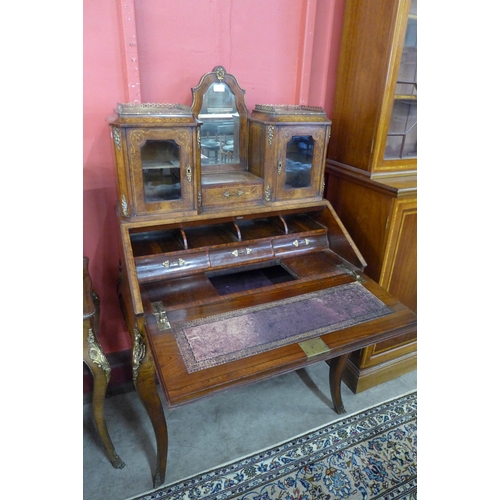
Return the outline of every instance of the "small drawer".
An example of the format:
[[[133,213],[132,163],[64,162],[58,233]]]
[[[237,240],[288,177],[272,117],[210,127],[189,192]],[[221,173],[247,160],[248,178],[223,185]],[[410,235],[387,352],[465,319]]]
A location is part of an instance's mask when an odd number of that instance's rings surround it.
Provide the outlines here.
[[[250,262],[266,258],[272,258],[273,254],[272,243],[268,240],[264,240],[260,241],[254,241],[239,245],[229,245],[217,248],[211,248],[209,255],[211,267],[214,268],[225,266],[236,265],[246,262]]]
[[[199,250],[195,251],[188,251],[164,254],[154,256],[135,258],[137,275],[140,282],[150,282],[169,277],[187,274],[199,270],[207,269],[209,266],[208,256],[206,250]]]
[[[313,250],[324,249],[329,248],[327,237],[325,233],[322,231],[319,233],[310,233],[294,234],[281,237],[277,237],[273,239],[273,246],[276,256],[284,256],[290,254],[294,254],[306,252]]]
[[[252,204],[260,204],[263,197],[263,187],[262,182],[258,184],[253,184],[229,186],[204,186],[202,193],[202,205],[207,208],[212,207],[219,207]]]

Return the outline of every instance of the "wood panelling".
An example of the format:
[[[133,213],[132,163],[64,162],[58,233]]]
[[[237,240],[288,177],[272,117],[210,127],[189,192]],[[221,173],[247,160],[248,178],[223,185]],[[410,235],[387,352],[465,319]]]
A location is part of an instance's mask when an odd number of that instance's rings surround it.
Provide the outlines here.
[[[389,177],[382,182],[360,174],[328,161],[326,169],[327,196],[367,263],[366,273],[415,312],[417,308],[417,253],[416,249],[417,221],[416,178],[396,179],[392,183]],[[416,369],[416,329],[402,336],[372,345],[353,355],[347,365],[344,380],[353,392],[359,392]]]
[[[417,313],[417,291],[416,287],[417,265],[417,205],[416,198],[395,201],[393,222],[389,234],[388,248],[380,280],[380,284],[395,295],[413,311]]]

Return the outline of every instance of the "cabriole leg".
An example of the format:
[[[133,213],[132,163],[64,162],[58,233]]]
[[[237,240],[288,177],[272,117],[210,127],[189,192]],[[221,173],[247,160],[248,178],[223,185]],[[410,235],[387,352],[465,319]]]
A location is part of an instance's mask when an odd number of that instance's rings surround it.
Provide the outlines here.
[[[167,457],[168,441],[167,426],[161,401],[156,388],[155,377],[155,367],[147,340],[137,327],[134,330],[133,359],[133,379],[136,390],[145,408],[152,423],[156,438],[157,452],[156,469],[153,479],[153,485],[155,488],[161,485],[165,479]]]
[[[83,337],[83,359],[85,363],[89,368],[92,374],[94,382],[92,403],[94,420],[99,436],[104,446],[108,458],[113,466],[119,469],[123,468],[125,464],[116,453],[109,435],[104,415],[104,404],[106,392],[110,377],[111,370],[110,366],[94,333],[92,328],[84,328]]]
[[[331,395],[334,409],[338,414],[342,414],[346,413],[342,400],[341,393],[341,388],[342,374],[349,358],[350,353],[348,353],[329,360],[330,369],[329,372],[329,379]]]

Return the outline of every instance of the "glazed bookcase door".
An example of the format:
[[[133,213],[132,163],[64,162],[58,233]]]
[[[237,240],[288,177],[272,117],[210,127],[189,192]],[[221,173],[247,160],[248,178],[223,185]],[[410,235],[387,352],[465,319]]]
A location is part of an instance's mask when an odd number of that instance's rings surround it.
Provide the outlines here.
[[[196,183],[195,171],[193,134],[191,129],[183,127],[173,128],[143,129],[132,129],[127,131],[129,147],[129,158],[132,181],[133,198],[135,202],[137,215],[196,209],[195,187]]]
[[[410,9],[406,21],[406,27],[397,76],[392,106],[391,116],[387,133],[384,155],[384,160],[402,160],[416,158],[417,154],[417,0],[411,0]]]
[[[276,177],[276,200],[289,200],[321,196],[324,164],[326,127],[322,126],[285,126],[279,127],[278,135]]]
[[[363,0],[346,1],[338,68],[335,102],[332,117],[332,139],[329,144],[328,159],[359,171],[368,172],[372,176],[415,172],[417,168],[417,125],[416,121],[417,103],[417,29],[416,0],[378,0],[374,2]]]

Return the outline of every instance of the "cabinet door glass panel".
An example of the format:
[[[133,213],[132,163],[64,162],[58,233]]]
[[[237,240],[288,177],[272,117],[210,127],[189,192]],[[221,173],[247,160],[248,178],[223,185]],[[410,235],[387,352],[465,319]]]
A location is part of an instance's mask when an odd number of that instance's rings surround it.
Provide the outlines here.
[[[410,14],[408,19],[404,43],[396,88],[396,95],[417,95],[417,24],[416,7],[417,1],[413,0],[410,9]]]
[[[416,157],[417,153],[417,105],[416,101],[408,100],[395,100],[394,106],[386,144],[385,157],[389,159],[400,159],[412,157]]]
[[[203,123],[201,127],[201,159],[202,165],[228,163],[239,163],[239,140],[240,122],[234,95],[225,83],[212,83],[203,98],[203,102],[199,117]]]
[[[147,140],[141,149],[141,157],[144,192],[144,198],[147,203],[163,201],[176,200],[181,198],[180,172],[180,147],[174,140]]]
[[[293,136],[287,144],[286,154],[285,179],[285,189],[291,189],[307,187],[311,187],[311,173],[314,148],[314,139],[310,136]]]
[[[393,108],[386,145],[385,154],[385,159],[396,159],[413,158],[417,156],[417,0],[412,0],[408,19],[395,92]]]

